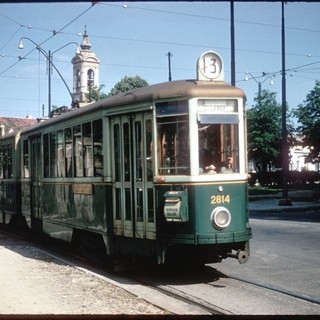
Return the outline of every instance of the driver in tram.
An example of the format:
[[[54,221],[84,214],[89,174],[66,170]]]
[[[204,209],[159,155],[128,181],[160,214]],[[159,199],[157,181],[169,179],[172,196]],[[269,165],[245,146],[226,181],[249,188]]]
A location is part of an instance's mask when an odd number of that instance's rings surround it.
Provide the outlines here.
[[[214,158],[212,154],[209,150],[205,148],[205,143],[207,135],[206,131],[204,130],[199,132],[199,165],[200,167],[199,172],[200,174],[204,173],[208,174],[212,174],[216,173],[216,168],[213,163],[214,162]]]

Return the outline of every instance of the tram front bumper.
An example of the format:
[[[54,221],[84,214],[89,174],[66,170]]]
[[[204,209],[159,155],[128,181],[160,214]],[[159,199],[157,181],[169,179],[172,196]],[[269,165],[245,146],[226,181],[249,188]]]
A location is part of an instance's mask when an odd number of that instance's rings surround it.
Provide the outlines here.
[[[161,240],[169,245],[179,244],[194,245],[222,244],[226,244],[242,242],[248,241],[252,236],[251,230],[245,230],[247,231],[233,232],[225,232],[210,234],[211,235],[203,234],[177,234],[171,235],[167,234],[162,236]]]

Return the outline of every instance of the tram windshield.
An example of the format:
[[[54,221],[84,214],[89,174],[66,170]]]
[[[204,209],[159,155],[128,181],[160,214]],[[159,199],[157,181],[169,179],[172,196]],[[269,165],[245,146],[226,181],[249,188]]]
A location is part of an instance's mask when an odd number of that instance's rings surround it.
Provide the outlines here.
[[[156,105],[157,122],[158,164],[158,175],[189,175],[192,171],[196,174],[216,174],[239,173],[239,117],[236,100],[207,100],[205,106],[198,107],[198,114],[189,115],[188,110],[188,101],[182,101],[164,102]],[[194,132],[190,140],[190,129]],[[191,123],[196,123],[197,127],[189,128],[194,125]],[[195,122],[189,117],[196,117]],[[203,103],[201,99],[199,103]],[[212,105],[217,109],[213,109]]]
[[[231,173],[239,172],[238,131],[238,124],[230,123],[208,124],[200,124],[198,128],[199,159],[199,174]]]

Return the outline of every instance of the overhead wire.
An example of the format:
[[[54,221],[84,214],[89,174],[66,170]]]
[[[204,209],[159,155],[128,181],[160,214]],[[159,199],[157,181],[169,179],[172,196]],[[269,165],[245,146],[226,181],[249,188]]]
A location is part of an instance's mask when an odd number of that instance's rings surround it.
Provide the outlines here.
[[[1,52],[6,45],[7,47],[7,45],[10,41],[11,40],[12,40],[15,35],[20,31],[22,27],[20,25],[17,30],[13,33],[11,37],[9,37],[7,41],[1,46],[3,47],[0,47]]]
[[[187,13],[165,10],[149,8],[145,8],[131,5],[130,6],[124,5],[105,3],[98,2],[99,5],[109,6],[116,7],[122,7],[128,9],[142,10],[178,15],[200,18],[210,19],[226,21],[231,21],[228,19]],[[109,39],[123,41],[129,41],[160,44],[173,45],[191,47],[203,47],[207,48],[208,45],[186,43],[182,43],[150,40],[133,38],[115,37],[99,35],[90,34],[90,37],[94,38]],[[83,12],[73,19],[58,31],[53,30],[43,29],[42,30],[53,34],[48,38],[39,44],[40,47],[43,44],[48,41],[57,34],[73,34],[75,33],[64,32],[65,29],[80,17],[92,8],[96,3],[92,3],[91,7],[88,8]],[[281,53],[279,52],[260,50],[245,49],[237,48],[237,51],[246,52],[253,52],[263,54],[272,54],[277,55]],[[276,25],[254,22],[240,20],[236,20],[236,22],[271,27],[281,27]],[[37,48],[34,49],[21,58],[20,56],[18,61],[0,73],[1,75],[13,67],[23,59],[24,59],[32,52]],[[40,29],[32,26],[21,25],[13,19],[5,15],[1,14],[3,16],[14,23],[19,25],[21,27],[25,27],[29,28]],[[320,32],[319,30],[304,29],[300,28],[290,27],[286,27],[286,29],[290,29],[313,32]],[[291,53],[287,53],[287,55],[296,56],[306,56],[303,54]],[[225,47],[215,47],[218,49],[224,50],[228,50],[231,48]]]
[[[4,74],[6,72],[12,68],[16,65],[22,60],[24,59],[39,47],[50,40],[51,39],[55,36],[60,33],[75,21],[90,10],[95,4],[94,2],[93,2],[90,7],[85,10],[79,14],[73,19],[57,31],[55,30],[51,31],[52,33],[52,35],[37,45],[38,46],[34,48],[22,57],[19,56],[18,59],[19,58],[17,62],[14,63],[8,67],[4,70],[0,72],[0,75]],[[10,18],[4,15],[2,15],[16,24],[19,24],[14,19],[10,19]]]
[[[174,42],[164,41],[160,41],[144,39],[133,38],[117,37],[100,35],[90,34],[90,38],[95,38],[106,39],[122,41],[129,41],[142,43],[146,43],[161,44],[179,46],[192,47],[196,47],[207,48],[209,44],[202,44],[184,43]],[[272,51],[260,50],[248,49],[244,49],[238,48],[235,50],[243,52],[250,52],[264,54],[270,54],[277,55],[281,54],[280,52]],[[297,56],[304,57],[307,55],[300,53],[302,54],[296,53],[287,53],[288,56]],[[230,50],[230,47],[226,47],[218,46],[214,45],[216,49],[225,50]],[[73,35],[80,35],[74,33],[64,32],[64,34]]]
[[[99,3],[99,4],[107,6],[117,7],[121,6],[125,9],[130,9],[141,10],[170,14],[184,16],[188,16],[198,18],[202,18],[221,21],[230,22],[230,19],[228,18],[215,17],[190,13],[188,13],[173,11],[165,10],[150,8],[139,7],[134,5],[124,5],[105,3]],[[279,25],[270,24],[258,22],[255,22],[240,20],[235,19],[235,22],[238,23],[256,25],[269,27],[280,28],[282,27]],[[286,29],[291,29],[295,30],[320,33],[320,30],[306,29],[305,28],[291,27],[286,26]]]
[[[16,24],[19,25],[19,29],[15,33],[23,27],[30,29],[36,29],[52,33],[52,35],[38,45],[42,45],[58,34],[75,34],[63,31],[75,21],[92,8],[95,3],[92,3],[92,5],[77,16],[60,29],[58,31],[34,27],[34,26],[20,24],[15,20],[3,14],[0,14],[2,16]],[[130,38],[114,37],[99,35],[90,34],[90,37],[93,37],[105,39],[110,39],[122,41],[130,41],[150,43],[184,46],[201,47],[207,47],[207,45],[197,44],[184,43],[170,42]],[[127,9],[143,10],[157,12],[167,14],[171,14],[191,17],[225,21],[229,23],[230,19],[200,15],[190,13],[186,13],[166,10],[146,8],[135,6],[129,5],[131,6],[123,6]],[[239,20],[234,20],[238,23],[257,25],[269,27],[280,27],[279,25],[267,24],[258,22],[254,22]],[[237,51],[252,52],[267,54],[280,54],[280,52],[276,52],[259,50],[241,49],[237,49]],[[22,57],[18,57],[18,61],[0,73],[1,75],[13,67],[23,59],[26,59],[28,55],[36,49],[35,48]],[[320,32],[319,30],[315,30],[302,28],[290,27],[286,26],[286,29],[290,29],[309,32]],[[117,7],[121,6],[116,4],[104,3],[99,2],[98,5],[103,5]],[[302,56],[306,56],[303,54],[287,53],[287,55]],[[231,48],[225,47],[216,47],[223,50],[228,50]],[[270,73],[271,74],[277,74],[281,71]],[[147,68],[146,65],[142,67]],[[133,67],[139,67],[137,66],[130,66]]]

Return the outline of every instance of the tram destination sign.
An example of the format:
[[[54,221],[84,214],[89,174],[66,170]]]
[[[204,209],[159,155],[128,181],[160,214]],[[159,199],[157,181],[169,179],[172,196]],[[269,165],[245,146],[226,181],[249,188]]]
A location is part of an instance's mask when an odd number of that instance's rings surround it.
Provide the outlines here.
[[[72,186],[72,190],[74,194],[81,194],[92,195],[93,193],[93,185],[88,183],[82,183],[78,184],[73,184]]]
[[[238,111],[238,107],[237,100],[235,99],[226,100],[224,99],[199,99],[197,104],[197,108],[198,112],[202,113],[206,112],[213,113],[233,113]]]

